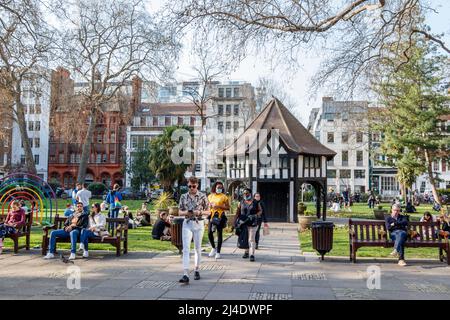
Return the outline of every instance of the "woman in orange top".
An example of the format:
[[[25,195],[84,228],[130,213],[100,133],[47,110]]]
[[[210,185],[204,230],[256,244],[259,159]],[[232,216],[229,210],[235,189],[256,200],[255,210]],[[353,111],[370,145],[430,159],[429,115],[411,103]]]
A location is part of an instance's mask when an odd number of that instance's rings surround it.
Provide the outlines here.
[[[208,227],[208,237],[212,247],[209,257],[215,257],[215,259],[220,259],[220,253],[223,240],[223,229],[226,225],[227,218],[224,212],[230,209],[228,197],[224,193],[224,187],[222,182],[218,181],[213,184],[211,191],[211,194],[207,197],[210,204],[210,213]],[[216,250],[214,238],[214,232],[217,231],[218,241]]]

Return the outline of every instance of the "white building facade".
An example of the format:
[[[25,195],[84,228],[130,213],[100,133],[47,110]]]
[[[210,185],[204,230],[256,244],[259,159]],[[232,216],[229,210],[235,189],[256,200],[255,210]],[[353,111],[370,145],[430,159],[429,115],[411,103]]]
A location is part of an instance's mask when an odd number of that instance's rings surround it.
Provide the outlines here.
[[[25,107],[25,118],[28,136],[34,159],[38,176],[47,181],[48,177],[48,165],[49,133],[50,110],[51,100],[51,71],[47,70],[42,72],[44,76],[37,79],[24,81],[21,100]],[[21,167],[25,165],[25,154],[18,124],[14,122],[12,129],[11,158],[11,163],[12,167]]]

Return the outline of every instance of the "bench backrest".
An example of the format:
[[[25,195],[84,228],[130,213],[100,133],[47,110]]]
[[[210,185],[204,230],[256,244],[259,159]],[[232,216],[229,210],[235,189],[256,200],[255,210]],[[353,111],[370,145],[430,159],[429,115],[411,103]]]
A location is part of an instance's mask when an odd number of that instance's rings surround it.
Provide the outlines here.
[[[33,219],[33,215],[30,213],[25,215],[25,225],[19,231],[23,232],[24,233],[30,233]],[[7,215],[5,214],[0,214],[0,222],[4,222],[6,219]]]
[[[373,241],[386,239],[388,235],[386,228],[385,222],[381,220],[365,221],[354,221],[351,219],[349,219],[349,230],[351,234],[354,234],[356,239],[360,240]],[[413,237],[414,241],[440,241],[438,233],[440,225],[440,222],[409,222],[408,229],[411,236],[413,231],[417,237]]]
[[[384,221],[379,220],[369,221],[354,221],[351,219],[349,219],[349,227],[350,233],[355,235],[355,238],[359,240],[374,241],[381,241],[386,240],[386,234],[387,236],[386,227]]]
[[[121,226],[122,230],[124,230],[126,235],[128,228],[128,218],[108,218],[107,216],[106,221],[106,229],[108,229],[109,222],[110,223],[116,224],[115,225],[110,232],[112,237],[116,236],[117,232],[117,227]],[[64,223],[66,222],[67,218],[67,217],[56,214],[54,220],[53,224],[54,223],[56,227],[56,229],[63,229],[64,227]]]

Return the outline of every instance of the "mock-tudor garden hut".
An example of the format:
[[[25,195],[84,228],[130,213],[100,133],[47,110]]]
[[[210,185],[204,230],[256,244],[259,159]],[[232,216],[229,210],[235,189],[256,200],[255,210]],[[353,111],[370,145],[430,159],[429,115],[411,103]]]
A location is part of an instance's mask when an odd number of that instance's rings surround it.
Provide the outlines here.
[[[269,221],[290,222],[297,222],[297,206],[299,189],[303,183],[311,184],[316,192],[316,209],[317,217],[325,219],[326,215],[327,171],[327,161],[332,159],[337,153],[327,148],[314,138],[308,131],[289,111],[278,99],[273,98],[248,127],[236,140],[222,151],[226,166],[227,185],[229,192],[233,192],[234,187],[241,184],[251,188],[253,192],[260,192],[266,206],[266,215]]]

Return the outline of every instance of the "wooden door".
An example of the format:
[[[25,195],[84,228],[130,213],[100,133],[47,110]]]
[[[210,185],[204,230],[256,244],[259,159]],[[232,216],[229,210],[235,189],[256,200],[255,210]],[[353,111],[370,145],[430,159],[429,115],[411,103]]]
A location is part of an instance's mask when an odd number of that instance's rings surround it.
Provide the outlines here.
[[[288,208],[289,184],[288,182],[281,183],[277,182],[267,182],[261,183],[261,181],[258,185],[258,190],[265,205],[266,211],[266,216],[269,222],[271,221],[280,222],[288,222],[289,220]]]

